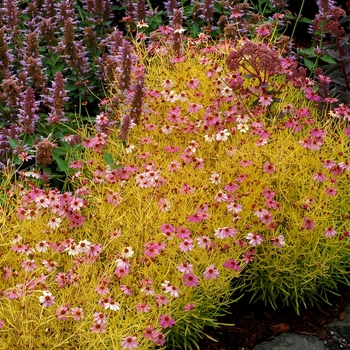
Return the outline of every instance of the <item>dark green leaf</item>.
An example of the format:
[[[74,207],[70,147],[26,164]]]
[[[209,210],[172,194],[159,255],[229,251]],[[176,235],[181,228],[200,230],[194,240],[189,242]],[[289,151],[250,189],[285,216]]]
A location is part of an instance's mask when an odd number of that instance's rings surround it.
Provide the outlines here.
[[[298,51],[298,53],[302,54],[303,56],[306,55],[312,57],[316,57],[316,54],[314,52],[314,48],[312,47],[308,47],[310,48],[306,48]]]

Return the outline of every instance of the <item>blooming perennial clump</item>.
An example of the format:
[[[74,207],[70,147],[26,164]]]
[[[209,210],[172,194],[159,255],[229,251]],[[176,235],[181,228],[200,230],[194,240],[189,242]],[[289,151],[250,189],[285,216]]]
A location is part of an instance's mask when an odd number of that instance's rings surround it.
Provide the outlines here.
[[[233,301],[232,294],[241,288],[274,305],[279,297],[297,307],[299,303],[333,287],[333,281],[341,279],[349,264],[348,167],[349,150],[342,146],[349,136],[343,118],[345,107],[335,112],[341,117],[322,116],[327,122],[319,119],[317,107],[296,88],[290,78],[291,70],[272,68],[270,62],[279,53],[249,44],[250,54],[262,53],[262,62],[256,54],[252,63],[254,70],[264,70],[275,85],[283,84],[284,89],[278,92],[281,102],[255,98],[263,91],[245,91],[250,79],[240,75],[239,54],[231,54],[228,70],[226,64],[229,48],[224,42],[204,49],[190,44],[175,61],[157,51],[138,52],[145,61],[150,52],[144,84],[144,103],[135,120],[129,120],[122,138],[118,129],[107,134],[99,131],[87,133],[79,171],[71,181],[71,190],[61,193],[57,190],[16,183],[7,194],[8,206],[1,219],[3,234],[0,238],[1,288],[3,295],[0,306],[1,334],[0,347],[24,347],[28,344],[41,344],[49,348],[79,346],[83,348],[146,349],[166,346],[183,348],[196,342],[206,325],[216,325],[219,314]],[[145,62],[134,58],[139,70]],[[241,78],[242,84],[233,84],[232,80]],[[129,106],[119,106],[123,113]]]

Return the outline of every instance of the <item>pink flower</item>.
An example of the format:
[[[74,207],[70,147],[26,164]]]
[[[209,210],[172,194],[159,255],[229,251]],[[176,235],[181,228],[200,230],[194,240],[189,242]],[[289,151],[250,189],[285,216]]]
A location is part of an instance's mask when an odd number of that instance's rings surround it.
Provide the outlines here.
[[[264,240],[264,238],[260,235],[253,232],[254,233],[248,233],[247,237],[245,238],[249,240],[249,242],[253,247],[256,246],[260,245]]]
[[[170,317],[169,315],[164,314],[159,317],[159,323],[160,325],[163,329],[168,327],[170,328],[174,326],[175,324],[175,320]]]
[[[231,182],[227,184],[226,184],[224,188],[224,190],[230,193],[232,193],[237,189],[239,188],[239,185],[236,184],[232,182]]]
[[[35,270],[36,266],[36,264],[34,260],[26,260],[21,264],[23,265],[21,265],[25,272],[29,272]]]
[[[150,305],[145,303],[140,303],[136,305],[136,309],[138,312],[142,312],[146,313],[149,312],[150,308]]]
[[[325,179],[326,181],[326,177],[323,173],[319,172],[314,174],[313,175],[313,179],[320,183],[324,181]]]
[[[97,323],[102,324],[106,324],[107,320],[107,315],[101,312],[95,312],[93,315],[94,321]]]
[[[236,214],[242,211],[242,205],[235,202],[234,202],[227,204],[227,210],[231,212],[236,213]]]
[[[96,292],[101,295],[105,295],[109,293],[109,288],[107,286],[103,285],[99,285],[96,289],[95,287],[95,292]]]
[[[53,305],[54,303],[55,298],[50,292],[44,291],[43,291],[43,295],[39,297],[39,301],[42,305],[44,307],[48,307]]]
[[[183,282],[186,286],[191,287],[196,287],[199,281],[197,276],[191,273],[188,273],[183,276],[182,277]]]
[[[215,231],[214,235],[218,238],[222,239],[230,237],[235,237],[237,234],[237,230],[233,228],[227,227],[222,227],[224,228],[219,228],[216,230]]]
[[[209,249],[211,245],[211,241],[209,237],[205,236],[200,236],[202,237],[197,237],[197,243],[199,247],[205,249]]]
[[[305,217],[304,216],[302,227],[307,230],[313,230],[315,226],[314,222],[311,218]]]
[[[219,273],[220,272],[216,269],[215,268],[213,264],[211,264],[203,273],[204,277],[207,279],[216,279],[218,277]]]
[[[274,163],[268,161],[266,162],[265,163],[263,167],[263,171],[266,173],[271,174],[275,172],[276,171],[276,167],[275,167]]]
[[[188,112],[191,113],[195,113],[199,111],[203,106],[202,105],[191,102],[189,103]]]
[[[175,230],[173,225],[171,224],[166,223],[161,225],[160,230],[166,237],[171,238],[174,236]]]
[[[164,345],[165,341],[165,336],[159,331],[154,331],[152,335],[152,339],[155,345],[160,345],[160,346]]]
[[[84,313],[82,308],[77,307],[73,307],[70,311],[70,313],[73,317],[74,320],[78,321],[82,319],[83,317],[84,319]]]
[[[272,103],[273,99],[269,96],[264,94],[265,95],[262,95],[259,99],[260,104],[264,107],[268,106]]]
[[[121,285],[120,290],[121,288],[121,290],[125,295],[130,296],[132,295],[132,291],[130,286],[125,285]]]
[[[184,311],[188,312],[189,311],[195,309],[195,304],[191,303],[184,306]]]
[[[261,222],[264,224],[268,224],[272,222],[273,220],[271,213],[266,210],[265,209],[265,213],[260,217]]]
[[[55,314],[60,321],[65,321],[67,318],[69,313],[69,309],[67,305],[64,305],[60,306],[56,309]]]
[[[329,187],[325,189],[325,191],[326,195],[331,196],[335,196],[337,194],[337,190],[333,188]]]
[[[181,251],[181,252],[185,252],[193,250],[194,246],[193,244],[193,240],[191,239],[183,239],[181,243],[180,242],[179,247]]]
[[[129,269],[124,267],[117,267],[115,271],[114,272],[115,275],[120,278],[123,277],[124,277],[129,273]]]
[[[156,304],[159,305],[165,305],[169,303],[169,299],[164,295],[163,294],[159,294],[157,295],[156,296]]]
[[[238,271],[240,270],[240,266],[239,262],[238,262],[231,258],[232,259],[227,260],[223,265],[225,267],[234,271]]]
[[[105,331],[105,327],[106,327],[105,323],[100,323],[94,322],[90,330],[95,333],[101,333]]]
[[[193,268],[192,264],[186,262],[182,264],[178,266],[177,265],[177,270],[183,273],[191,273],[193,272]]]
[[[336,231],[334,228],[330,227],[328,227],[325,231],[325,235],[326,237],[330,237],[331,238],[335,236],[337,232]]]
[[[279,248],[283,246],[284,244],[285,246],[284,236],[282,235],[280,235],[274,238],[271,238],[270,240],[273,245],[279,247]]]
[[[122,349],[126,349],[131,350],[137,348],[139,344],[136,340],[136,336],[130,336],[123,338],[123,339],[121,343]]]
[[[191,233],[189,229],[188,228],[179,226],[176,230],[177,236],[177,237],[182,239],[189,238]]]

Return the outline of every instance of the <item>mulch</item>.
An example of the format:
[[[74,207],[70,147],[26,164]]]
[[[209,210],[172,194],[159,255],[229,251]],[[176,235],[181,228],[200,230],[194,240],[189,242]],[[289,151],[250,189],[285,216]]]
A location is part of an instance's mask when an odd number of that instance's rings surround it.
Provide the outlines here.
[[[343,320],[345,316],[344,308],[350,303],[350,287],[340,286],[338,292],[341,296],[330,295],[328,299],[331,305],[321,301],[317,306],[308,304],[306,309],[303,307],[300,308],[300,315],[296,314],[293,308],[283,307],[275,310],[261,303],[249,304],[249,299],[247,295],[231,306],[230,313],[221,319],[222,323],[234,324],[234,326],[222,326],[216,329],[210,328],[204,331],[218,342],[215,342],[207,338],[203,339],[200,344],[200,350],[251,350],[256,345],[261,342],[271,340],[276,336],[282,333],[291,332],[315,336],[323,340],[329,339],[330,335],[322,325],[337,320]]]

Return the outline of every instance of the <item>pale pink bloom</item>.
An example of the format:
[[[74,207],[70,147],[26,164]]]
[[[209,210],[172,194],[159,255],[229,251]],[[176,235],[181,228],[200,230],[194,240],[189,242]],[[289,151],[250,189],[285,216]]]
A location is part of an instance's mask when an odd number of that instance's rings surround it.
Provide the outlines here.
[[[74,320],[78,321],[84,318],[84,313],[82,308],[77,307],[73,307],[72,309],[71,307],[70,313],[73,317]]]
[[[271,238],[270,240],[273,245],[278,247],[281,248],[284,244],[285,246],[284,236],[282,235],[280,235],[274,238]]]
[[[121,267],[117,267],[115,271],[114,272],[115,275],[120,278],[123,277],[124,277],[129,273],[129,269],[127,268]]]
[[[105,323],[102,323],[94,322],[90,330],[95,333],[101,333],[105,331],[105,327],[106,327]]]
[[[65,321],[67,318],[69,314],[69,309],[67,305],[64,305],[60,306],[56,309],[55,314],[59,321]]]
[[[328,227],[325,231],[325,235],[326,237],[330,237],[331,238],[335,236],[337,232],[336,231],[334,228],[330,227]]]
[[[132,295],[132,291],[130,286],[125,285],[121,285],[120,290],[121,288],[121,290],[125,295],[130,296]]]
[[[196,287],[199,281],[197,276],[191,273],[189,273],[184,275],[183,274],[182,279],[184,284],[189,287]]]
[[[203,106],[202,105],[191,102],[189,103],[188,112],[191,113],[195,113],[199,111]]]
[[[307,230],[313,230],[315,226],[314,222],[311,218],[305,217],[304,216],[302,227]]]
[[[170,89],[174,87],[174,83],[171,81],[173,80],[167,79],[162,82],[162,87],[165,89]]]
[[[0,329],[2,329],[4,327],[5,323],[5,321],[0,319]]]
[[[22,265],[21,265],[25,272],[29,272],[35,270],[36,266],[37,268],[35,261],[33,260],[27,260],[23,262]]]
[[[275,167],[274,163],[268,161],[266,162],[265,163],[263,167],[263,171],[266,173],[271,174],[275,172],[276,171],[276,167]]]
[[[146,313],[150,311],[150,305],[146,303],[140,303],[136,305],[136,309],[139,313],[140,312]]]
[[[207,279],[216,279],[218,277],[219,273],[220,272],[216,269],[215,268],[213,264],[210,265],[210,266],[206,268],[207,269],[203,272],[203,276]]]
[[[346,171],[350,171],[350,163],[346,161],[344,162],[339,163],[339,167],[343,170]]]
[[[147,285],[148,286],[144,286],[139,290],[146,295],[154,295],[155,293],[154,289]]]
[[[176,160],[173,161],[169,164],[168,169],[171,172],[176,172],[181,166],[181,164]]]
[[[190,79],[186,84],[186,86],[187,86],[192,89],[196,89],[199,85],[199,83],[198,79],[194,78]]]
[[[164,125],[161,129],[162,133],[165,133],[163,134],[168,135],[172,133],[173,131],[174,126]]]
[[[163,294],[159,294],[157,295],[156,296],[156,303],[159,305],[165,305],[169,303],[169,299],[164,295]]]
[[[48,196],[43,195],[41,196],[39,196],[34,199],[36,200],[34,200],[38,209],[41,208],[47,208],[49,206],[50,202],[49,198],[46,197]]]
[[[174,326],[175,324],[175,320],[170,317],[169,315],[164,314],[159,317],[159,324],[163,329],[168,327],[170,328]]]
[[[191,239],[187,239],[185,238],[179,245],[180,250],[183,252],[187,252],[193,250],[194,246],[193,244],[193,240]]]
[[[128,152],[128,154],[132,153],[135,147],[135,145],[131,144],[129,144],[125,146],[125,150],[127,154]]]
[[[326,180],[326,176],[322,173],[320,172],[313,174],[313,179],[320,183]]]
[[[95,312],[93,315],[94,320],[96,323],[105,324],[106,324],[107,320],[107,315],[101,312]]]
[[[237,230],[233,228],[227,227],[222,227],[224,228],[220,228],[216,229],[214,234],[217,238],[224,239],[230,237],[235,237],[237,234]]]
[[[260,235],[256,233],[252,232],[254,233],[248,233],[248,235],[246,237],[247,240],[249,240],[249,245],[250,243],[253,247],[256,246],[260,245],[264,240],[264,238]]]
[[[120,304],[112,299],[113,298],[108,298],[108,301],[104,303],[104,307],[105,309],[109,309],[113,311],[117,311],[120,310]]]
[[[180,264],[182,265],[177,266],[178,271],[179,271],[183,273],[191,273],[193,272],[193,268],[192,264],[186,262],[184,263]]]
[[[335,196],[337,194],[337,190],[333,188],[329,187],[325,189],[325,191],[326,195],[331,196]]]
[[[242,205],[235,202],[232,202],[227,205],[227,210],[230,212],[236,213],[236,214],[242,211]]]
[[[336,164],[335,161],[331,160],[325,160],[324,162],[323,160],[323,164],[322,162],[324,168],[329,169],[333,168]]]
[[[50,261],[44,260],[43,259],[42,264],[46,269],[48,272],[52,272],[55,269],[58,264],[56,261]]]
[[[263,25],[258,26],[256,29],[257,34],[260,36],[266,36],[270,34],[270,30],[268,29],[266,25],[262,24]]]
[[[69,255],[74,256],[78,255],[80,252],[77,245],[76,244],[72,244],[66,248],[64,249],[67,251]]]
[[[19,234],[15,234],[12,241],[12,245],[13,243],[14,245],[19,243],[22,239],[22,236]]]
[[[122,349],[125,349],[132,350],[138,347],[139,343],[136,340],[136,336],[130,336],[123,338],[123,339],[121,343]]]
[[[154,331],[152,335],[152,339],[154,344],[157,345],[163,346],[165,342],[165,336],[159,331]]]
[[[273,99],[269,96],[265,94],[263,94],[259,99],[260,104],[265,107],[270,105],[272,103]]]
[[[260,217],[261,222],[264,224],[268,224],[272,222],[273,220],[271,213],[266,210],[265,209],[265,213]]]
[[[109,288],[107,286],[103,285],[99,285],[99,286],[95,288],[95,292],[96,292],[101,295],[105,295],[109,293]]]
[[[197,237],[197,243],[199,247],[205,249],[209,249],[211,245],[211,241],[209,237],[205,236],[200,236],[202,237]]]
[[[229,198],[227,194],[220,190],[216,195],[215,194],[214,200],[219,203],[221,202],[225,202],[228,201],[228,197]]]
[[[39,297],[39,301],[42,305],[44,307],[48,307],[53,305],[54,303],[55,298],[52,294],[52,293],[45,291],[43,291],[43,295]]]

